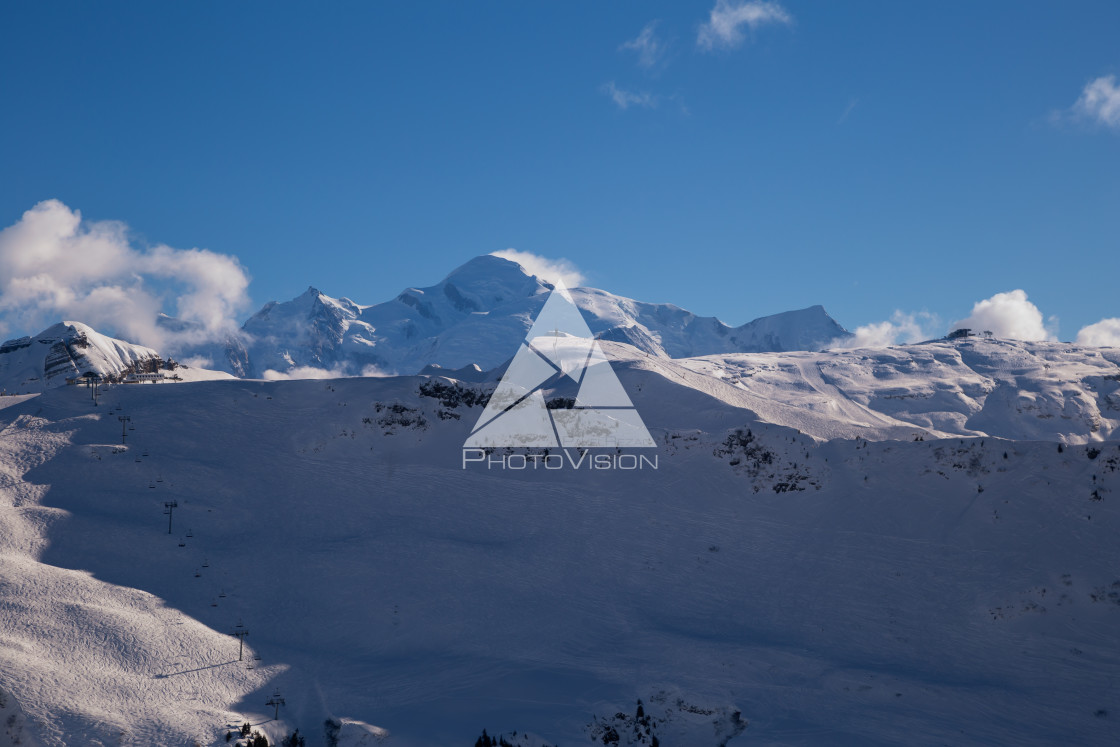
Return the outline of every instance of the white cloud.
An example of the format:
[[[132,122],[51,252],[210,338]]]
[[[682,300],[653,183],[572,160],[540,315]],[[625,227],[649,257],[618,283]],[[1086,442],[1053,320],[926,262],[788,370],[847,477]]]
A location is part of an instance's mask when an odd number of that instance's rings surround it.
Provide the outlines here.
[[[357,375],[348,364],[342,363],[328,369],[314,366],[295,366],[285,371],[280,371],[273,369],[268,369],[263,372],[262,378],[266,380],[313,380],[347,378],[368,377],[384,377],[389,375],[374,365],[365,365]]]
[[[664,56],[667,50],[667,45],[654,33],[658,22],[654,20],[647,24],[635,39],[625,42],[618,49],[626,51],[632,51],[637,54],[639,66],[648,69],[654,68]]]
[[[1026,292],[1022,290],[1014,290],[1006,293],[998,293],[988,299],[976,302],[969,317],[956,322],[950,327],[950,331],[961,328],[968,328],[976,332],[991,331],[995,337],[1030,341],[1053,340],[1056,336],[1043,322],[1042,312],[1029,300]]]
[[[928,312],[906,313],[897,309],[892,315],[890,320],[861,326],[854,331],[851,337],[836,339],[826,347],[835,349],[878,348],[902,344],[919,342],[930,339],[937,334],[933,331],[940,323],[937,316]]]
[[[360,377],[388,377],[393,375],[372,364],[366,364],[361,370]]]
[[[266,380],[328,379],[345,378],[350,376],[343,367],[328,369],[311,366],[296,366],[283,372],[272,369],[268,369],[263,372],[262,378]]]
[[[177,362],[184,366],[192,368],[198,368],[211,369],[215,366],[212,358],[204,356],[190,356],[185,358],[176,360]]]
[[[496,251],[491,254],[520,264],[529,274],[534,275],[546,282],[552,283],[559,278],[567,287],[580,287],[585,281],[585,277],[571,261],[562,258],[554,260],[531,253],[510,248],[504,250]]]
[[[645,108],[656,108],[658,104],[658,97],[647,92],[633,92],[618,88],[612,80],[600,89],[606,94],[610,96],[613,101],[620,109],[625,110],[633,106]]]
[[[708,50],[719,48],[734,48],[740,46],[746,39],[741,27],[746,26],[752,31],[761,26],[768,24],[778,24],[791,25],[794,19],[783,6],[776,2],[766,2],[755,0],[748,0],[744,2],[732,2],[732,0],[717,0],[716,4],[710,12],[710,18],[708,22],[701,25],[697,37],[697,44],[701,49]]]
[[[47,200],[26,211],[18,222],[0,231],[0,327],[18,327],[31,334],[63,318],[84,322],[98,329],[164,351],[177,334],[156,324],[157,313],[166,306],[190,325],[192,342],[220,338],[238,328],[233,314],[247,304],[248,275],[236,258],[202,249],[181,250],[162,245],[142,250],[131,246],[126,225],[115,221],[82,221],[80,213],[57,200]]]
[[[1120,130],[1120,86],[1118,86],[1114,75],[1100,77],[1086,84],[1079,98],[1072,107],[1072,111],[1076,116],[1094,121],[1099,124],[1115,129]]]
[[[1078,344],[1097,347],[1120,347],[1120,318],[1107,318],[1085,327],[1080,330],[1076,340]]]

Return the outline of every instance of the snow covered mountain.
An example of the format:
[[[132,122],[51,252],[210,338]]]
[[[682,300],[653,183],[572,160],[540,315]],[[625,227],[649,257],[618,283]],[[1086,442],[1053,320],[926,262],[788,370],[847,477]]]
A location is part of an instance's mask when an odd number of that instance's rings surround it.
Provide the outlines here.
[[[501,364],[529,328],[551,287],[511,260],[488,255],[474,258],[431,287],[406,289],[391,301],[364,307],[346,298],[333,298],[312,287],[292,301],[268,304],[246,322],[243,330],[251,377],[270,369],[282,372],[304,366],[358,373],[368,366],[383,372],[414,373],[431,364],[454,369],[473,364],[487,370]],[[572,289],[573,299],[584,312],[593,333],[604,339],[624,342],[653,355],[676,358],[721,353],[816,349],[848,334],[819,306],[757,319],[739,327],[731,327],[712,317],[699,317],[674,305],[638,302],[593,288]],[[215,360],[215,366],[225,368],[225,360]],[[210,357],[238,359],[239,355]]]
[[[163,361],[155,350],[108,337],[79,322],[60,322],[35,335],[6,341],[0,347],[0,388],[11,394],[39,392],[51,387],[65,385],[67,379],[91,372],[103,378],[119,378],[130,373],[157,370]]]
[[[330,369],[345,367],[349,372],[359,373],[363,367],[378,365],[382,359],[381,351],[374,353],[374,348],[388,340],[377,334],[375,328],[360,319],[362,309],[347,298],[334,299],[311,287],[305,293],[293,300],[284,303],[270,302],[248,320],[242,328],[247,345],[248,371],[259,377],[266,370],[284,371],[302,366]]]
[[[109,337],[80,322],[65,321],[54,325],[36,335],[6,341],[0,347],[0,392],[7,394],[23,394],[41,392],[47,389],[66,385],[67,379],[93,373],[105,381],[119,381],[131,374],[165,372],[168,377],[192,381],[229,377],[226,373],[184,366],[166,361],[153,349]]]
[[[868,391],[865,409],[827,406],[812,371],[764,355],[671,360],[605,341],[602,345],[657,443],[657,470],[461,469],[461,448],[494,382],[470,383],[443,376],[109,387],[98,409],[71,386],[0,404],[0,745],[225,745],[227,732],[247,722],[275,743],[298,728],[309,745],[439,747],[474,744],[483,728],[517,745],[599,745],[712,747],[745,744],[1111,744],[1120,664],[1120,441],[1075,445],[985,437],[913,440],[917,425],[870,423],[859,438],[821,440],[828,422],[847,428],[889,405],[889,383],[911,368],[944,366],[928,389],[946,411],[958,392],[937,393],[957,372],[976,403],[982,374],[1001,383],[1015,376],[1071,390],[1070,402],[1093,376],[1109,383],[1112,363],[1042,346],[978,349],[934,343],[920,356],[876,352],[841,385]],[[766,409],[769,395],[737,385],[732,375],[751,381],[787,375],[796,386]],[[248,633],[244,660],[231,633],[240,622]],[[1031,421],[1036,411],[1009,408],[1000,417]],[[118,412],[137,426],[121,444]]]

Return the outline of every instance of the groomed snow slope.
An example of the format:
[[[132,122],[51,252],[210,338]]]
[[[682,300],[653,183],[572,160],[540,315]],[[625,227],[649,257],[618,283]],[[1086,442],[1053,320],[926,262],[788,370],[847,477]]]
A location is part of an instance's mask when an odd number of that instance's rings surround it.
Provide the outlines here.
[[[1120,516],[1116,513],[1120,443],[1077,446],[981,439],[817,442],[725,400],[751,393],[640,353],[616,367],[658,446],[658,471],[461,471],[461,445],[477,416],[447,380],[416,378],[270,382],[222,381],[171,387],[112,387],[95,412],[81,393],[65,387],[0,409],[0,543],[0,687],[22,711],[36,744],[224,744],[225,724],[250,720],[274,739],[298,726],[317,745],[328,717],[388,729],[388,745],[471,745],[480,732],[534,731],[550,743],[585,744],[641,697],[652,710],[679,699],[696,707],[662,709],[664,747],[726,744],[1108,744],[1115,734],[1120,660]],[[241,619],[249,629],[255,669],[236,662],[237,641],[224,635]],[[137,425],[122,450],[116,405]],[[278,688],[287,702],[275,724],[265,701]],[[161,506],[177,500],[171,536]],[[750,727],[734,738],[736,710]]]

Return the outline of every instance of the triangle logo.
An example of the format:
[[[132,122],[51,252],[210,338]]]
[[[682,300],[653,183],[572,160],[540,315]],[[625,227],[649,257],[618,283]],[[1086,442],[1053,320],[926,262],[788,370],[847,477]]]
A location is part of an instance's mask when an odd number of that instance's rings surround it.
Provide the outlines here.
[[[656,445],[566,287],[558,280],[464,445],[476,448],[533,447],[652,447]],[[544,398],[542,387],[551,381],[562,381],[566,376],[579,387],[571,408],[549,408]]]

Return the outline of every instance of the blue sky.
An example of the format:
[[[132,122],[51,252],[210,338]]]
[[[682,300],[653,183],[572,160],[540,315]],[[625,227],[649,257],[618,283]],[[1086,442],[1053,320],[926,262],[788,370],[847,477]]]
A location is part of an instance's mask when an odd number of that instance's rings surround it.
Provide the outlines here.
[[[704,2],[527,3],[9,3],[0,14],[0,173],[0,226],[10,226],[41,200],[57,199],[89,221],[124,221],[134,246],[200,247],[238,258],[252,279],[242,317],[266,301],[294,297],[309,285],[368,304],[386,300],[408,285],[430,285],[470,257],[510,247],[575,263],[593,286],[644,300],[667,301],[738,324],[760,315],[821,303],[849,329],[889,319],[895,311],[935,313],[940,327],[968,315],[975,301],[1022,288],[1064,340],[1101,318],[1120,317],[1115,271],[1120,241],[1120,94],[1114,88],[1120,69],[1120,3]]]

